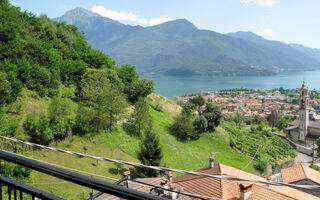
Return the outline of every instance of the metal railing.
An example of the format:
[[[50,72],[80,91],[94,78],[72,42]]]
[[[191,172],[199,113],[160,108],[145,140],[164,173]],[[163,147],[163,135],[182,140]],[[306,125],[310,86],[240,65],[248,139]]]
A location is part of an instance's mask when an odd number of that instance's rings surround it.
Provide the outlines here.
[[[8,199],[11,200],[13,195],[13,199],[16,200],[19,198],[21,200],[23,199],[23,193],[25,193],[29,195],[34,199],[36,198],[48,200],[63,200],[63,199],[54,195],[37,189],[21,183],[10,179],[6,177],[2,176],[0,176],[0,188],[1,186],[0,194],[0,198],[1,200],[3,199],[2,192],[2,186],[5,185],[7,186],[8,190],[7,189]]]
[[[45,164],[10,153],[0,150],[0,160],[4,160],[44,173],[67,181],[96,190],[101,192],[128,199],[165,200],[165,198],[160,197],[152,195],[138,191],[125,187],[107,182],[75,173]],[[43,199],[62,199],[54,196],[40,196],[37,194],[46,194],[41,191],[36,189],[11,180],[1,176],[0,180],[10,188],[10,193],[13,187],[14,194],[16,190],[25,191],[25,193],[34,191],[33,195],[38,198]],[[2,183],[0,189],[2,195]],[[13,197],[16,200],[17,195]]]

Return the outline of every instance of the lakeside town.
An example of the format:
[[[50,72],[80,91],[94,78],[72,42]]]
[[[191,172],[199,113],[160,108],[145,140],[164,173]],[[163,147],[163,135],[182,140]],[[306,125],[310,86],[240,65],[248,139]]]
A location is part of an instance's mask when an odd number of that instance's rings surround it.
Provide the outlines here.
[[[285,115],[290,117],[293,119],[297,119],[299,115],[299,88],[295,89],[285,89],[281,88],[271,89],[273,90],[261,89],[256,90],[252,89],[246,89],[242,88],[236,89],[230,89],[215,91],[216,92],[201,91],[197,93],[183,96],[174,96],[173,99],[176,102],[181,104],[191,101],[191,99],[199,95],[200,95],[204,98],[206,102],[210,102],[213,103],[219,107],[224,115],[233,115],[236,111],[246,117],[258,116],[265,119],[271,114],[272,110],[280,111]],[[320,117],[317,112],[320,106],[320,90],[310,90],[310,118],[314,120],[320,120]]]

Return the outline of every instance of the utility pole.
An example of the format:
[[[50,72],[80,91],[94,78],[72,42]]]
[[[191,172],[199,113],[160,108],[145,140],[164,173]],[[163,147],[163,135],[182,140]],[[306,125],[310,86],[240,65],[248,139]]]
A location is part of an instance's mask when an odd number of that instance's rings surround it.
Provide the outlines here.
[[[259,144],[259,162],[261,162],[261,152],[262,146],[263,145]]]

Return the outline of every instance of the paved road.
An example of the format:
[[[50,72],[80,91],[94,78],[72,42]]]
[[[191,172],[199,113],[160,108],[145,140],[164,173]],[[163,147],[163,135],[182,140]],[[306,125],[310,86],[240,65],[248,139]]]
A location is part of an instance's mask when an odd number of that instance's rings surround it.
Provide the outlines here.
[[[295,157],[295,162],[296,164],[300,164],[301,163],[306,165],[310,165],[312,161],[312,157],[302,153],[298,152],[298,154],[296,158]]]

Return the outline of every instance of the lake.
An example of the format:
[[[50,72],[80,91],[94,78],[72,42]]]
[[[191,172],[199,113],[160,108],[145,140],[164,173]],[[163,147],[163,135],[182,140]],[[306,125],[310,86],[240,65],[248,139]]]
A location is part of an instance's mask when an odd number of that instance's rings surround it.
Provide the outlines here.
[[[159,94],[168,98],[172,98],[174,96],[181,96],[187,94],[195,93],[201,90],[208,91],[214,91],[224,89],[241,88],[266,89],[270,89],[282,87],[286,89],[300,88],[304,79],[309,89],[320,89],[320,71],[306,71],[304,72],[282,72],[274,76],[249,76],[233,77],[211,76],[145,76],[141,78],[153,79],[155,82],[155,93]]]

